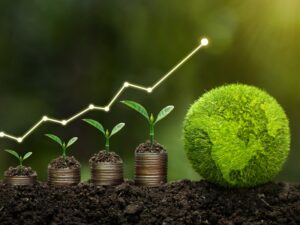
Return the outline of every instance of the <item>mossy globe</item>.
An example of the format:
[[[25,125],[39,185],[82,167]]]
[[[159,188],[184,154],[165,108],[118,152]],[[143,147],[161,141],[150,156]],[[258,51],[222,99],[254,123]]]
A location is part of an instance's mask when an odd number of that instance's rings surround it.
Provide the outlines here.
[[[275,99],[264,91],[252,86],[237,84],[222,86],[206,93],[190,107],[184,122],[184,144],[187,155],[194,169],[205,179],[209,181],[223,186],[236,187],[251,187],[266,183],[274,178],[281,169],[288,155],[290,147],[290,131],[287,116],[282,108]]]

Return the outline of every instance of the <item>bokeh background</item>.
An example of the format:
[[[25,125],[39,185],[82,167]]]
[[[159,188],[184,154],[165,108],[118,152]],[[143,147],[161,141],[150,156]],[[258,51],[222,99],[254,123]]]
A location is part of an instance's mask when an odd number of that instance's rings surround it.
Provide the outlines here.
[[[300,81],[300,0],[230,0],[226,1],[210,0],[164,0],[131,0],[99,1],[85,0],[16,1],[2,0],[0,7],[0,130],[17,135],[21,135],[44,115],[63,119],[70,116],[91,104],[104,105],[108,102],[125,80],[149,86],[156,81],[182,58],[197,46],[201,37],[206,35],[210,40],[210,46],[202,50],[163,84],[150,95],[146,93],[131,89],[122,95],[119,100],[130,99],[140,102],[156,114],[164,105],[175,104],[176,110],[156,127],[156,139],[167,148],[169,153],[169,180],[188,178],[196,181],[200,178],[192,169],[185,155],[182,138],[182,121],[190,105],[207,90],[220,85],[239,82],[254,85],[264,89],[276,98],[283,106],[290,120],[292,135],[291,154],[277,180],[300,182],[300,141],[299,137],[300,93],[299,87]],[[32,166],[37,171],[41,180],[46,180],[48,162],[60,154],[59,146],[47,139],[43,134],[51,132],[61,136],[66,139],[76,135],[80,138],[78,142],[70,151],[82,164],[82,180],[89,179],[88,159],[105,145],[103,138],[96,130],[77,119],[66,127],[53,124],[44,124],[21,144],[5,139],[0,139],[0,172],[18,163],[2,150],[8,147],[22,152],[33,151],[33,156],[25,164]],[[121,155],[125,162],[126,178],[133,178],[134,170],[133,157],[135,147],[148,138],[148,128],[146,120],[117,102],[109,113],[96,111],[89,113],[86,117],[97,119],[109,128],[121,121],[127,122],[126,128],[112,139],[112,149]]]

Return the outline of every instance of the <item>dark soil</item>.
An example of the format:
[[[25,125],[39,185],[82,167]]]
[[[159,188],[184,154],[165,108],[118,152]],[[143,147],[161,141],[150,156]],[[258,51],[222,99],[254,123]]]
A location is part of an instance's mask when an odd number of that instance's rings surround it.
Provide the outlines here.
[[[100,151],[98,153],[91,157],[89,161],[90,165],[99,163],[104,162],[119,163],[123,162],[122,161],[121,157],[114,152],[107,152],[104,150]]]
[[[38,224],[62,225],[97,224],[161,224],[168,225],[187,224],[251,225],[295,225],[300,224],[300,184],[270,183],[260,187],[251,189],[225,189],[203,181],[195,182],[185,180],[171,183],[155,188],[135,187],[132,182],[127,182],[115,187],[94,186],[89,183],[82,183],[77,186],[62,188],[49,187],[45,184],[38,184],[31,187],[13,187],[0,183],[0,225],[17,224],[33,225]]]
[[[9,167],[9,169],[5,171],[4,175],[7,176],[31,176],[36,175],[36,172],[30,167],[20,166],[16,166],[18,167]]]
[[[67,168],[73,169],[80,168],[80,163],[76,160],[74,156],[67,156],[65,160],[62,156],[59,157],[51,161],[49,165],[52,168],[58,169]]]
[[[151,145],[150,141],[146,141],[146,142],[141,144],[137,147],[135,151],[139,153],[147,153],[145,152],[152,153],[160,153],[165,152],[167,151],[163,148],[165,147],[161,145],[157,142],[155,142],[152,144]]]

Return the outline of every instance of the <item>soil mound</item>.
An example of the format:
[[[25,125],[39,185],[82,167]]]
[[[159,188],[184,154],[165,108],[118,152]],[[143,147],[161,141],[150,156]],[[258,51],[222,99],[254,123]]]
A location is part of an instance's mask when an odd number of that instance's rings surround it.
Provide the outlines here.
[[[18,167],[8,167],[10,168],[6,171],[5,171],[4,175],[7,176],[31,176],[36,175],[36,172],[30,167],[20,166],[16,166]]]
[[[57,169],[68,168],[73,169],[80,168],[80,163],[76,160],[74,156],[67,156],[65,160],[62,156],[59,157],[51,161],[49,165],[52,168]]]
[[[141,144],[137,147],[135,151],[139,153],[161,153],[166,152],[166,151],[162,145],[157,142],[155,142],[152,144],[151,145],[150,141],[146,141],[146,142]]]
[[[121,157],[114,152],[107,152],[104,150],[100,151],[98,153],[91,157],[89,161],[90,165],[99,163],[104,162],[119,163],[123,162],[122,161]]]

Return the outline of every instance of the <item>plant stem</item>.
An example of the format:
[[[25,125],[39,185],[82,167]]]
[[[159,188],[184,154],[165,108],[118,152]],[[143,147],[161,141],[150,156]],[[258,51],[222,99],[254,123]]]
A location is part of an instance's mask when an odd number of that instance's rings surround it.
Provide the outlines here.
[[[66,160],[66,150],[67,149],[63,148],[63,159]]]
[[[109,137],[106,137],[106,141],[105,146],[106,153],[110,152],[109,151]]]
[[[22,172],[23,170],[23,158],[21,156],[19,160],[20,162],[20,168]]]
[[[150,142],[152,146],[154,143],[154,124],[152,123],[150,123]]]

